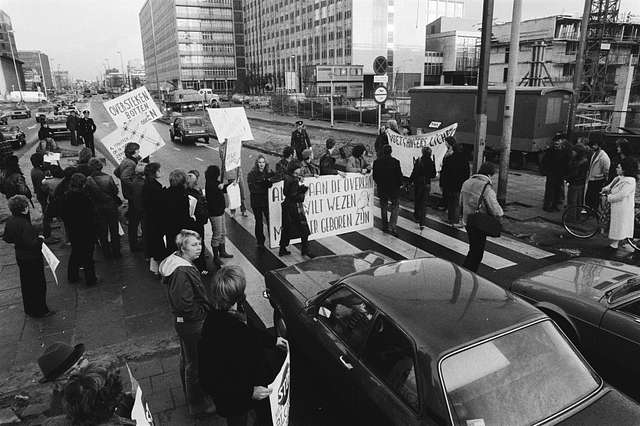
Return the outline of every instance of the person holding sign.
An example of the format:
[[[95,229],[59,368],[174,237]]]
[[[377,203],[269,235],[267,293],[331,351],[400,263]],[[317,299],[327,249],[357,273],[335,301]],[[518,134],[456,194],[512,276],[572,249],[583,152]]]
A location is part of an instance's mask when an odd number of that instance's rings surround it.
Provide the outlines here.
[[[286,348],[286,341],[280,337],[274,337],[264,328],[252,323],[246,314],[246,276],[238,265],[222,267],[214,276],[211,291],[214,308],[208,312],[202,331],[202,338],[199,345],[200,373],[200,382],[203,388],[214,400],[218,414],[225,417],[229,426],[247,426],[249,410],[255,409],[258,418],[256,424],[270,424],[269,396],[273,390],[266,386],[274,380],[286,354],[277,348]]]
[[[263,227],[263,217],[269,224],[268,197],[268,191],[273,182],[274,174],[269,168],[264,155],[259,155],[255,163],[254,167],[249,173],[247,179],[250,192],[250,199],[255,221],[255,234],[257,241],[258,247],[263,247],[265,243],[265,239]]]
[[[308,239],[310,231],[306,217],[303,204],[308,187],[302,184],[303,182],[302,170],[297,162],[292,162],[289,167],[288,173],[285,177],[283,191],[285,198],[282,204],[282,223],[279,256],[283,256],[292,254],[286,249],[291,239],[302,238],[302,244],[301,253],[309,257],[308,244]]]
[[[218,268],[224,266],[220,258],[231,258],[234,256],[228,253],[225,248],[226,236],[226,227],[224,217],[224,213],[226,206],[225,194],[228,186],[234,181],[231,181],[225,184],[220,181],[220,168],[215,165],[210,165],[205,172],[205,191],[207,206],[212,228],[211,246],[214,257],[214,262]]]
[[[31,223],[29,212],[29,200],[23,195],[15,195],[8,200],[8,206],[12,215],[6,223],[3,237],[4,241],[15,245],[15,253],[19,271],[24,311],[26,315],[37,318],[47,317],[55,313],[48,308],[46,301],[46,281],[44,271],[44,264],[41,249],[44,236],[38,234]]]

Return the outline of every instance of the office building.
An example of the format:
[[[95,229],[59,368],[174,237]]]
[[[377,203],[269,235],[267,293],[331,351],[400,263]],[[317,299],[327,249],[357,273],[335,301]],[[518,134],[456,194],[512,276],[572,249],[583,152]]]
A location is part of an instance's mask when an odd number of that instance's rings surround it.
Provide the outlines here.
[[[69,89],[71,86],[71,82],[69,76],[69,72],[64,70],[58,70],[52,72],[54,87],[58,90]]]
[[[146,80],[146,74],[144,65],[141,60],[138,59],[134,60],[130,60],[127,65],[127,76],[131,90],[141,86],[145,84]]]
[[[22,67],[22,62],[18,56],[11,20],[8,14],[0,9],[0,96],[4,97],[8,95],[10,91],[24,90],[25,86],[24,75]]]
[[[53,82],[48,55],[37,50],[35,51],[19,51],[18,55],[23,63],[23,69],[25,76],[25,82],[28,90],[36,90],[45,91],[53,87]]]
[[[147,86],[153,92],[180,89],[190,89],[211,88],[218,92],[232,91],[239,81],[242,86],[245,80],[244,35],[241,0],[146,0],[139,13]]]
[[[250,81],[256,82],[252,90],[260,92],[287,88],[287,73],[299,74],[305,66],[320,65],[362,65],[365,96],[370,97],[373,91],[373,61],[378,56],[386,57],[390,65],[387,72],[389,78],[388,87],[401,93],[423,82],[425,46],[425,25],[431,20],[443,15],[463,16],[465,0],[350,0],[245,0],[244,6],[247,66]]]
[[[480,52],[480,39],[481,35],[477,24],[475,20],[454,17],[440,17],[426,26],[426,42],[424,85],[448,84],[457,85],[477,85],[477,70]]]

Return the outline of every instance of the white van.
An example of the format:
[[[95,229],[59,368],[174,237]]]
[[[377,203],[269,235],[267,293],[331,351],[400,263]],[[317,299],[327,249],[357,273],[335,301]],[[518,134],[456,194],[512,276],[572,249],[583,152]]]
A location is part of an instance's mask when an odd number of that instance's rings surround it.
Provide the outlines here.
[[[47,102],[47,99],[43,92],[37,91],[12,91],[9,96],[9,100],[16,102],[41,103]]]

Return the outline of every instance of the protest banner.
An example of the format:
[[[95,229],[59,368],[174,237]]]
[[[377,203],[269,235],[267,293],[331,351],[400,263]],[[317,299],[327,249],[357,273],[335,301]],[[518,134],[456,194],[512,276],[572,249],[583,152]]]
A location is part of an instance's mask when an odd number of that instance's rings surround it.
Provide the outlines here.
[[[337,175],[304,178],[303,184],[309,187],[303,205],[311,233],[310,240],[371,228],[374,224],[374,216],[372,212],[374,197],[374,184],[371,174],[365,175],[354,173],[349,173],[344,177]],[[282,208],[281,204],[284,200],[283,181],[274,184],[269,190],[269,224],[270,244],[272,248],[278,247],[281,235],[282,217]],[[293,243],[301,241],[298,239],[290,241]]]
[[[216,132],[216,137],[220,143],[224,143],[226,139],[231,140],[232,137],[236,137],[243,141],[247,141],[254,140],[248,120],[245,111],[243,107],[234,107],[232,108],[207,108],[208,114]]]
[[[230,171],[240,167],[241,163],[241,155],[242,143],[240,138],[234,136],[229,139],[226,145],[225,152],[225,171]]]
[[[59,260],[46,244],[42,243],[41,251],[43,256],[44,257],[52,272],[55,282],[59,287],[59,284],[56,273],[56,270],[60,262]]]
[[[389,129],[387,131],[388,141],[392,148],[392,155],[400,161],[402,172],[405,177],[409,177],[413,171],[414,159],[421,157],[421,148],[426,146],[431,148],[434,159],[436,170],[438,174],[442,166],[442,161],[447,151],[447,147],[444,141],[446,137],[454,135],[457,128],[457,122],[442,129],[432,132],[409,136],[403,136]]]
[[[148,404],[143,404],[142,393],[142,389],[132,373],[128,363],[126,363],[127,371],[128,371],[131,384],[131,391],[134,397],[134,404],[131,413],[131,420],[135,421],[137,426],[153,426],[153,419]]]
[[[120,128],[126,124],[133,120],[143,126],[160,117],[161,113],[145,86],[143,86],[122,95],[114,99],[104,102],[104,106],[116,125]]]
[[[283,364],[278,374],[272,383],[268,386],[272,391],[269,397],[270,402],[273,426],[287,426],[289,422],[289,414],[291,397],[290,376],[290,352],[287,347],[287,354]]]
[[[125,158],[124,150],[127,143],[134,142],[140,144],[140,157],[144,158],[155,152],[164,146],[165,142],[158,132],[153,124],[149,123],[145,125],[135,122],[128,124],[124,127],[117,129],[100,140],[118,164]]]
[[[233,183],[227,186],[227,197],[228,201],[227,204],[227,208],[230,210],[236,209],[241,207],[241,199],[240,188],[238,183]]]

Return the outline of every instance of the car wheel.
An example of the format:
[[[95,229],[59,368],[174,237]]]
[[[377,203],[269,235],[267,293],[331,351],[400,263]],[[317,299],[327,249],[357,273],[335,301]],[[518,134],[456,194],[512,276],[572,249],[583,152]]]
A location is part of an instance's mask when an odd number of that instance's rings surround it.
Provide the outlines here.
[[[287,338],[287,328],[286,324],[282,315],[278,309],[274,309],[274,326],[276,333],[276,335],[280,337]]]

